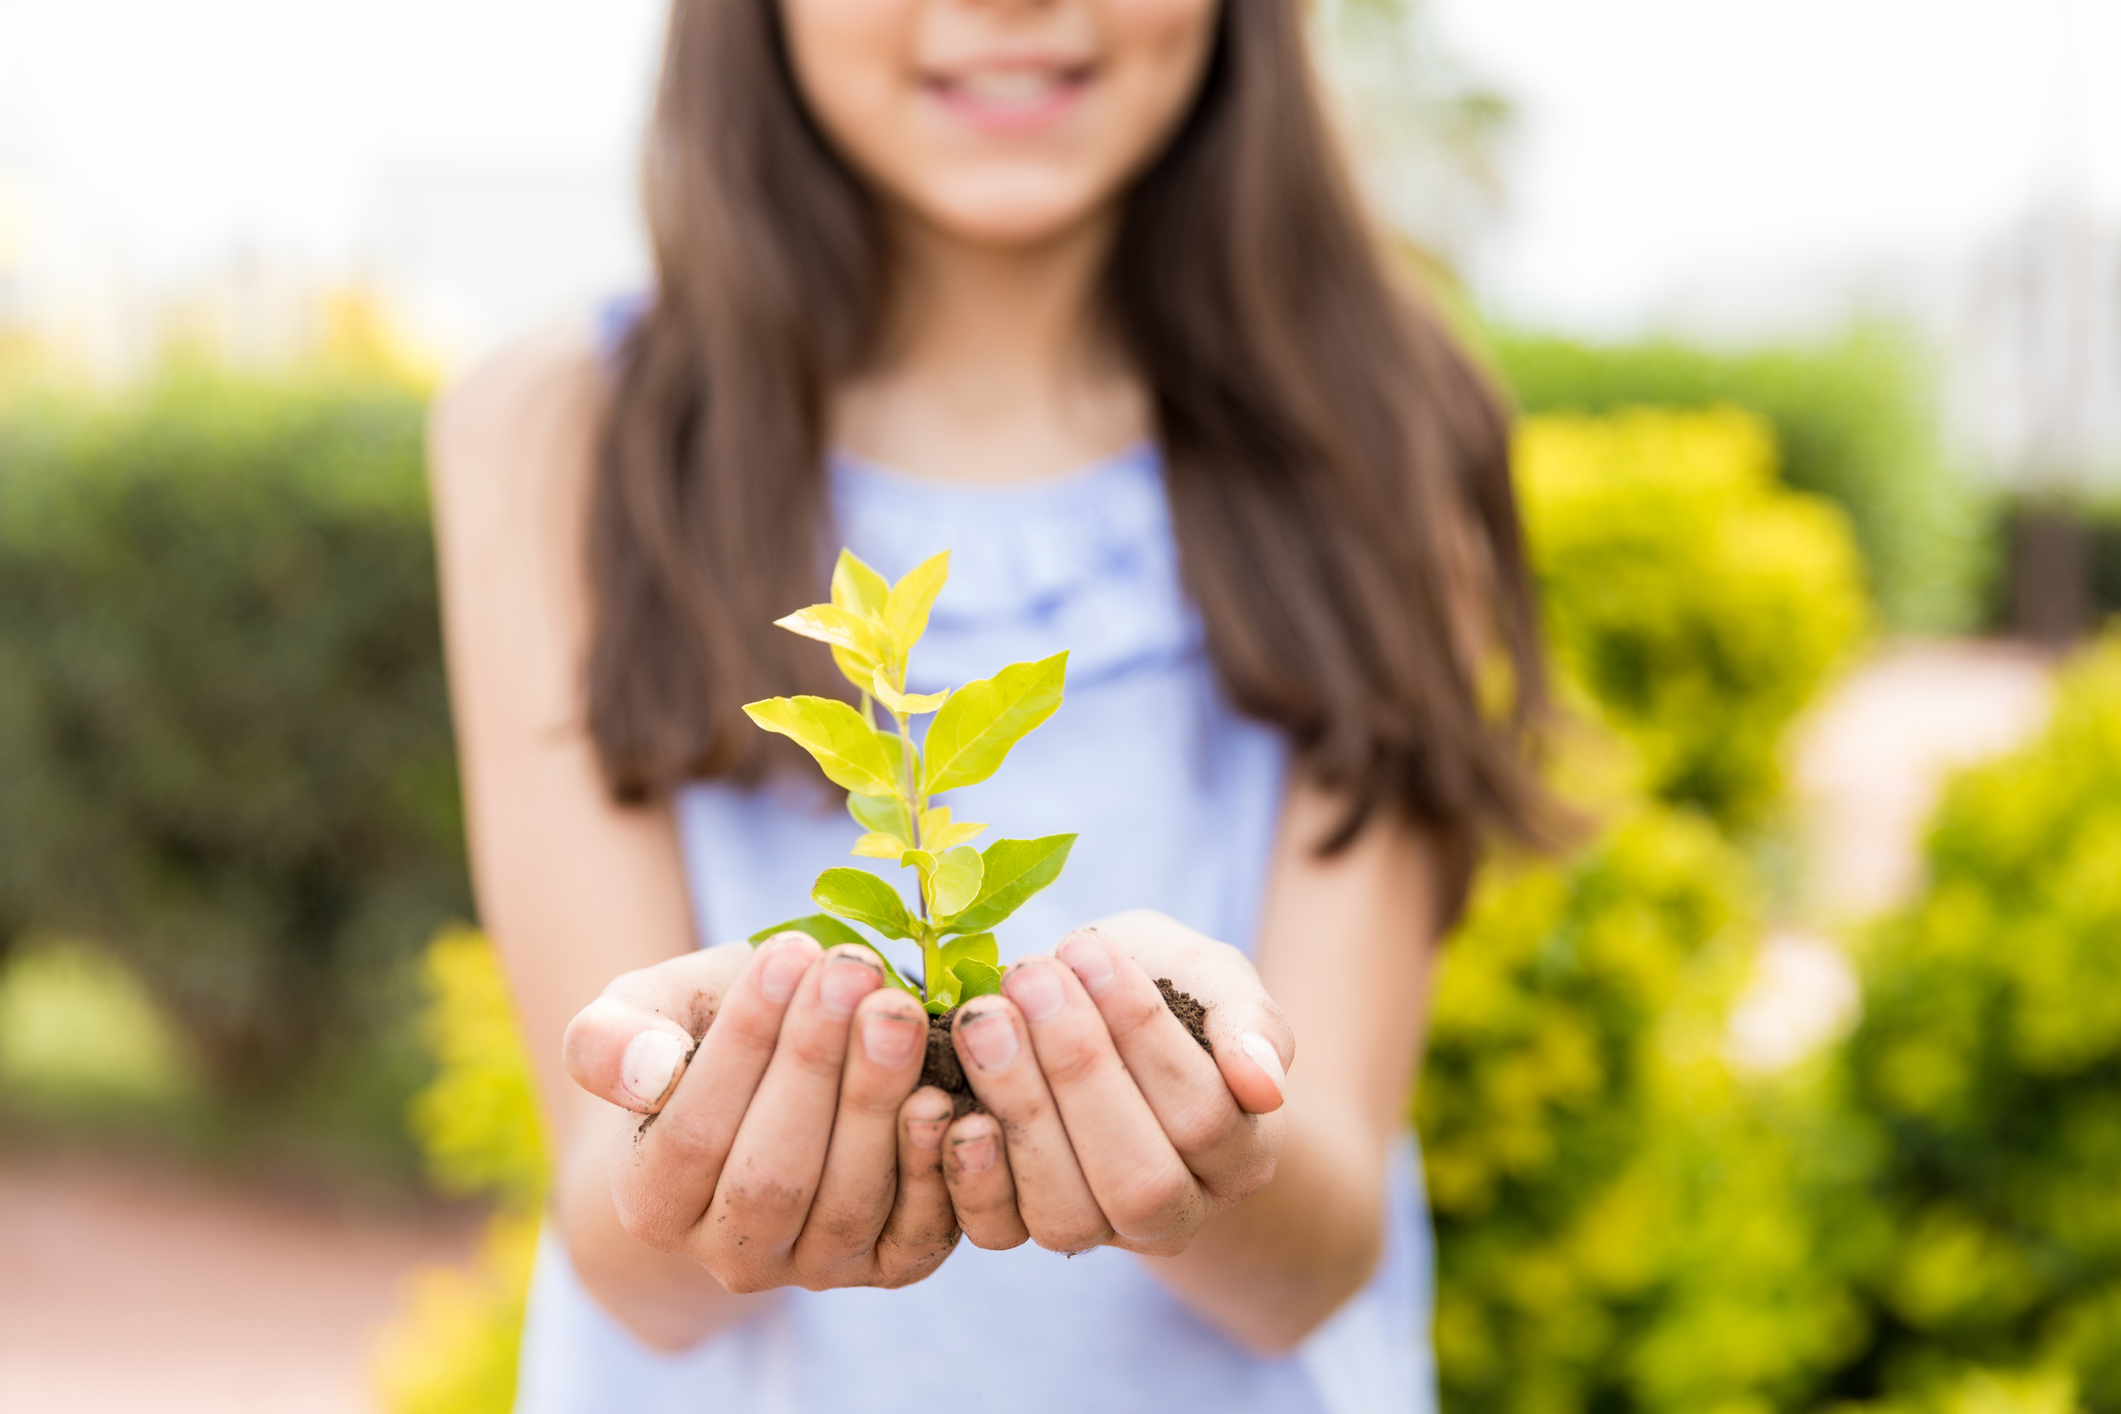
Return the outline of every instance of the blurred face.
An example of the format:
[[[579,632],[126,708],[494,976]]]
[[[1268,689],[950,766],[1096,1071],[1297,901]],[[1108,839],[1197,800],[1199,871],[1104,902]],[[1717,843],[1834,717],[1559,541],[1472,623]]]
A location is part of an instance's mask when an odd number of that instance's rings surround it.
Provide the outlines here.
[[[836,148],[889,202],[952,238],[985,245],[1027,245],[1057,236],[1109,210],[1128,181],[1157,155],[1191,105],[1210,49],[1219,0],[780,0],[796,79],[809,111]]]

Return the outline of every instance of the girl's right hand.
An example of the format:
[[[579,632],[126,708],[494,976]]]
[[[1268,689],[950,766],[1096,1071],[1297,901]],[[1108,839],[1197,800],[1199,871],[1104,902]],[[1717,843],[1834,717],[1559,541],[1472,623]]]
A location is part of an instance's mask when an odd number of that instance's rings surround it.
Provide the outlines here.
[[[934,1086],[915,1089],[925,1054],[927,1022],[918,1002],[884,983],[872,953],[847,945],[823,953],[807,935],[788,931],[752,949],[741,943],[709,949],[621,976],[568,1025],[564,1054],[570,1074],[586,1091],[651,1118],[621,1134],[610,1165],[614,1204],[626,1232],[660,1250],[690,1256],[734,1294],[784,1287],[901,1286],[923,1279],[947,1257],[960,1235],[941,1168],[941,1141],[953,1115],[950,1098]]]

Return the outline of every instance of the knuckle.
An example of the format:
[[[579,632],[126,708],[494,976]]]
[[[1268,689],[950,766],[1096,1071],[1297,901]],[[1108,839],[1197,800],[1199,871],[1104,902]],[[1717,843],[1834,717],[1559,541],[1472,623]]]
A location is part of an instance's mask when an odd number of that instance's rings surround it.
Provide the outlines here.
[[[1039,1061],[1049,1083],[1063,1087],[1081,1084],[1093,1076],[1104,1058],[1103,1053],[1087,1036],[1071,1035],[1049,1042],[1047,1049],[1040,1052]]]
[[[1133,1237],[1163,1236],[1183,1219],[1195,1196],[1191,1176],[1174,1165],[1155,1165],[1131,1177],[1110,1194],[1102,1195],[1102,1205],[1116,1232]]]
[[[1103,1244],[1115,1234],[1101,1212],[1088,1209],[1072,1208],[1046,1217],[1042,1222],[1028,1224],[1032,1240],[1046,1250],[1069,1254],[1087,1251]]]
[[[1235,1135],[1242,1113],[1229,1103],[1216,1105],[1196,1103],[1187,1105],[1173,1114],[1165,1130],[1174,1148],[1181,1154],[1200,1154],[1221,1148]]]

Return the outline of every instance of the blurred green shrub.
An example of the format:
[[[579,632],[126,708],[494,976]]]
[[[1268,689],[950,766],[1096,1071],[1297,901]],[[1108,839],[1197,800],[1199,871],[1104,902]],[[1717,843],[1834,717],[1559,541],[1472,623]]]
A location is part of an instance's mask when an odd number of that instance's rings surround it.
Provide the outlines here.
[[[1860,559],[1841,511],[1823,499],[1790,491],[1776,483],[1772,432],[1757,416],[1727,407],[1696,412],[1630,410],[1599,418],[1552,414],[1521,422],[1515,450],[1520,495],[1552,649],[1564,674],[1584,689],[1607,721],[1630,738],[1642,755],[1650,790],[1664,801],[1699,805],[1726,826],[1756,821],[1779,787],[1778,750],[1783,730],[1854,643],[1867,621]]]
[[[2121,1412],[2121,1013],[2121,627],[2066,672],[2045,735],[2017,754],[1963,774],[1949,788],[1927,842],[1928,887],[1914,903],[1881,926],[1861,958],[1866,1008],[1843,1056],[1847,1104],[1877,1130],[1878,1166],[1861,1200],[1892,1216],[1888,1230],[1850,1255],[1869,1318],[1870,1339],[1833,1379],[1833,1394],[1913,1409],[1944,1408],[1983,1380],[2023,1395],[2018,1407],[2073,1408]]]
[[[1603,413],[1637,405],[1693,409],[1727,403],[1755,412],[1773,427],[1784,476],[1792,487],[1830,497],[1847,511],[1868,564],[1884,622],[1899,632],[1939,632],[1974,628],[1981,620],[1996,560],[1991,512],[1984,497],[1942,452],[1929,367],[1911,340],[1883,328],[1860,327],[1831,343],[1722,353],[1670,341],[1598,346],[1552,337],[1505,335],[1488,340],[1494,356],[1525,412]]]
[[[468,913],[422,469],[423,393],[389,374],[337,365],[263,380],[186,365],[121,398],[17,394],[0,405],[0,947],[31,930],[94,938],[140,974],[224,1095],[286,1089],[336,1062],[342,1079],[388,1071],[350,1060],[403,1014],[408,960],[439,921]]]
[[[425,954],[423,972],[428,1000],[419,1029],[437,1072],[411,1103],[408,1118],[434,1185],[445,1194],[489,1197],[497,1203],[480,1255],[470,1269],[431,1268],[416,1275],[406,1306],[384,1331],[371,1372],[387,1414],[505,1414],[513,1407],[523,1314],[535,1253],[547,1172],[529,1063],[496,955],[483,935],[469,929],[450,929],[437,936]]]

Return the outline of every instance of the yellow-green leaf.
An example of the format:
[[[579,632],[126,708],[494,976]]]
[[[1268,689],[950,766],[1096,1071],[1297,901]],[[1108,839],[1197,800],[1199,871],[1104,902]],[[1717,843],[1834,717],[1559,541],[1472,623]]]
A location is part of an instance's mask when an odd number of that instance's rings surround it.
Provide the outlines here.
[[[998,994],[1001,989],[1002,972],[997,968],[979,960],[967,958],[959,961],[948,971],[958,981],[957,998],[958,1003],[980,996]]]
[[[913,936],[913,921],[896,890],[875,875],[863,870],[836,866],[820,874],[812,890],[812,899],[830,913],[865,924],[888,937],[905,938]]]
[[[980,853],[966,846],[959,846],[941,854],[937,859],[931,885],[931,901],[933,912],[938,918],[948,918],[966,907],[978,895],[984,867]]]
[[[891,587],[883,614],[884,626],[897,650],[898,659],[902,664],[906,655],[924,634],[932,605],[947,579],[950,554],[947,550],[936,554],[912,570]]]
[[[850,816],[867,831],[892,834],[905,838],[911,837],[910,812],[896,797],[850,793],[847,803]]]
[[[991,679],[972,681],[952,695],[932,721],[925,742],[927,794],[977,784],[993,774],[1016,742],[1051,716],[1062,700],[1067,655],[1065,651],[1037,662],[1010,665]]]
[[[871,831],[861,836],[851,850],[855,856],[897,860],[910,848],[906,842],[894,833]]]
[[[924,846],[933,850],[942,851],[964,844],[975,838],[988,827],[985,822],[957,822],[953,820],[951,807],[945,805],[929,806],[921,816],[921,838]]]
[[[941,1014],[958,1004],[962,983],[956,975],[947,969],[937,968],[935,976],[925,979],[926,1010],[935,1014]]]
[[[885,578],[846,548],[842,548],[836,562],[831,582],[831,596],[833,604],[880,622],[889,593],[889,585]]]
[[[763,729],[790,737],[810,753],[830,780],[850,791],[866,795],[904,796],[904,776],[884,754],[875,730],[847,702],[810,696],[797,696],[745,704],[744,711]]]
[[[939,950],[940,965],[947,969],[954,969],[963,961],[970,960],[983,963],[991,967],[999,967],[997,940],[990,931],[953,939]]]
[[[869,690],[889,710],[897,714],[910,715],[935,711],[944,703],[949,695],[948,691],[931,694],[902,694],[892,686],[886,668],[878,667],[873,674]]]
[[[998,840],[983,853],[983,874],[980,892],[971,905],[949,920],[945,928],[952,933],[973,933],[991,930],[1060,875],[1076,837],[1071,833],[1032,840]]]
[[[776,625],[802,636],[829,644],[875,661],[881,661],[883,646],[872,623],[861,614],[834,604],[820,604],[804,608],[775,621]]]

